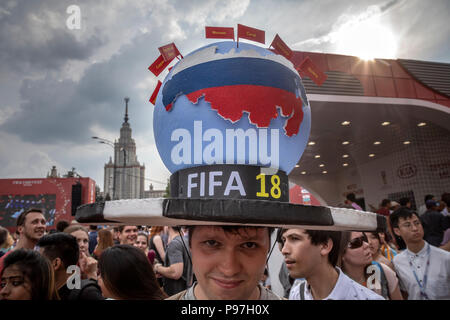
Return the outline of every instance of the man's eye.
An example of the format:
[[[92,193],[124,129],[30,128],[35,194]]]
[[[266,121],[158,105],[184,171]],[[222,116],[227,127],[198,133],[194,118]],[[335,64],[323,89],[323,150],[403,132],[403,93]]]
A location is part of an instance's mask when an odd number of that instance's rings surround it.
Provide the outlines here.
[[[6,286],[6,282],[1,282],[0,285],[1,288],[4,288]]]
[[[12,282],[13,286],[17,287],[15,286],[19,286],[23,284],[23,281],[14,281]]]
[[[208,240],[204,241],[205,244],[210,247],[216,247],[218,246],[218,242],[214,240]]]
[[[252,249],[257,247],[257,244],[254,242],[247,242],[243,244],[243,247],[248,249]]]

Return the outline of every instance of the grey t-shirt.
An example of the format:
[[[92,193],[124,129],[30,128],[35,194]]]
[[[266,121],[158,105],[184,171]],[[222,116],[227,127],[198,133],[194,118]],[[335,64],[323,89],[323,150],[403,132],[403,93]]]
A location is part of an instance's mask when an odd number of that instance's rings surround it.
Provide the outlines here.
[[[192,281],[193,275],[192,270],[192,266],[189,255],[187,241],[183,244],[181,236],[177,236],[168,244],[165,259],[165,266],[168,267],[171,265],[178,263],[183,263],[183,272],[181,277],[176,280],[168,278],[163,278],[163,288],[166,293],[170,296],[175,294],[188,288]]]
[[[197,300],[194,294],[194,289],[197,283],[194,283],[191,287],[186,290],[184,294],[181,291],[180,294],[175,297],[169,297],[168,300]],[[259,300],[283,300],[283,299],[265,287],[264,287],[259,284],[258,286],[260,290],[260,296]]]

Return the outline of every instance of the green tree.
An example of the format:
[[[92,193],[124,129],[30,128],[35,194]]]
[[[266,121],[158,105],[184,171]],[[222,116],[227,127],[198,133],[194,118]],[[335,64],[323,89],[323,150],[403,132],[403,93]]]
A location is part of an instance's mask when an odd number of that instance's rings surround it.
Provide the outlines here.
[[[171,196],[170,191],[170,179],[167,179],[167,183],[165,193],[164,198],[169,198]]]

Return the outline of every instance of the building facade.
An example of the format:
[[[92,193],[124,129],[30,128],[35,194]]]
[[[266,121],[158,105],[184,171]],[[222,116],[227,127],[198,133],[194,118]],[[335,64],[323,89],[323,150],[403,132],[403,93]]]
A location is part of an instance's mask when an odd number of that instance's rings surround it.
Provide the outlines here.
[[[383,199],[387,198],[398,202],[401,197],[409,197],[414,209],[423,205],[425,194],[433,194],[440,200],[442,193],[450,191],[450,129],[450,64],[402,59],[377,59],[368,61],[349,56],[307,52],[295,52],[296,60],[301,61],[307,56],[329,76],[322,86],[317,86],[307,77],[301,74],[311,108],[312,123],[308,146],[296,167],[289,175],[290,181],[304,187],[316,197],[322,205],[338,206],[344,202],[346,194],[353,192],[363,208],[370,211],[377,209]]]
[[[122,199],[135,199],[144,197],[145,165],[141,165],[137,159],[136,150],[136,144],[132,136],[132,130],[129,122],[128,113],[128,106],[129,98],[125,98],[125,114],[124,121],[120,130],[120,136],[118,140],[114,142],[114,162],[111,157],[108,162],[104,167],[104,190],[105,196],[109,195],[109,198],[113,200]]]

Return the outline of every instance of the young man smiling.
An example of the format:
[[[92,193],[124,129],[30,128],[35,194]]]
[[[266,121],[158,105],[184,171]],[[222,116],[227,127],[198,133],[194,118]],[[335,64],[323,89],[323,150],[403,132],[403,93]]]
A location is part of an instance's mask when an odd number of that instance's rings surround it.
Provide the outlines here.
[[[264,227],[218,226],[194,226],[189,228],[189,244],[192,257],[193,270],[197,280],[191,287],[169,298],[171,300],[277,300],[282,299],[259,284],[264,272],[267,256],[269,252],[271,229]]]
[[[136,226],[123,226],[123,225],[118,227],[120,244],[125,244],[134,245],[137,239],[138,229]]]
[[[46,221],[43,210],[39,208],[29,208],[29,209],[21,213],[17,219],[17,229],[19,236],[18,242],[16,246],[11,250],[0,258],[0,273],[2,272],[3,266],[3,261],[9,253],[10,253],[14,250],[21,249],[34,249],[34,248],[41,237],[44,236],[46,229]]]

